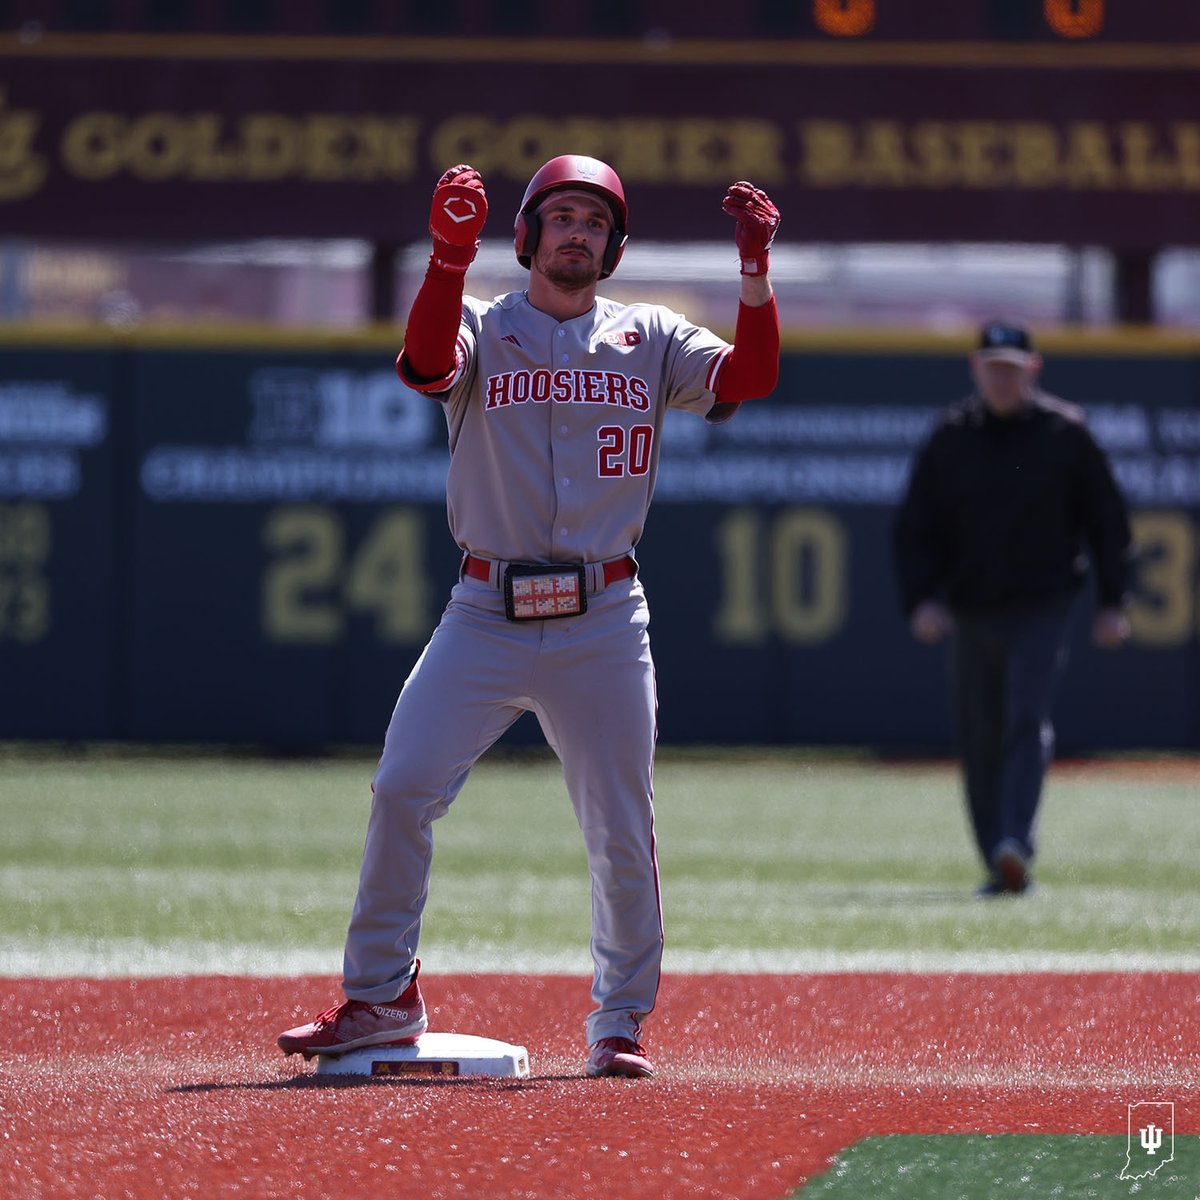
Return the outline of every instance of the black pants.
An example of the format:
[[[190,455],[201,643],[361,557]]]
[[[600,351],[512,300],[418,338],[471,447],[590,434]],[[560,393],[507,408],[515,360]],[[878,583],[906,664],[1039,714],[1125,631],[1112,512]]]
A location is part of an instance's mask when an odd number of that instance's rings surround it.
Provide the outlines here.
[[[1066,661],[1071,605],[1065,601],[1045,607],[985,615],[958,615],[953,655],[959,732],[968,807],[976,843],[986,866],[991,869],[995,848],[1005,840],[1014,839],[1031,860],[1034,853],[1034,827],[1045,775],[1054,753],[1054,731],[1051,717],[1055,688]]]

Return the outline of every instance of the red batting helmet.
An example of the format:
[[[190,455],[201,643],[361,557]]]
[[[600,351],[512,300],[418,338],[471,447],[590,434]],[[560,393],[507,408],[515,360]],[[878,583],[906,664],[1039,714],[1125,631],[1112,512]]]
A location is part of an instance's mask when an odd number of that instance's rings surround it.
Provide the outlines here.
[[[611,167],[597,159],[585,156],[564,155],[552,159],[543,165],[530,180],[516,218],[515,229],[515,250],[519,263],[528,270],[540,237],[541,227],[536,210],[548,194],[560,190],[582,190],[596,193],[604,198],[612,212],[613,224],[603,256],[600,279],[604,279],[611,275],[620,261],[627,238],[628,211],[620,178]]]

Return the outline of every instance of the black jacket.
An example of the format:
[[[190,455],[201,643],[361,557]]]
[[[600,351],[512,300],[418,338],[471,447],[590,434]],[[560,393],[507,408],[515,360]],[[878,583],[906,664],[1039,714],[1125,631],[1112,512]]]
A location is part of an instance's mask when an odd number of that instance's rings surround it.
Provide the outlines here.
[[[894,522],[894,553],[903,606],[907,616],[922,600],[939,599],[958,612],[979,613],[1050,602],[1066,597],[1080,585],[1087,572],[1086,544],[1095,565],[1098,596],[1103,606],[1120,604],[1129,586],[1130,532],[1126,508],[1107,461],[1085,425],[1082,409],[1039,391],[1028,408],[1010,419],[995,418],[977,395],[949,409],[916,457],[906,494]]]

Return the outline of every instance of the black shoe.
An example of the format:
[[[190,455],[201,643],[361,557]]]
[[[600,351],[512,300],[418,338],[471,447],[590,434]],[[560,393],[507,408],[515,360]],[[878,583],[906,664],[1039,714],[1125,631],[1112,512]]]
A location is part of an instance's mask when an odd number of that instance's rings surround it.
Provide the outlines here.
[[[994,877],[1000,884],[1004,893],[1021,894],[1028,890],[1030,883],[1028,864],[1028,857],[1019,843],[1014,839],[1006,839],[998,845],[993,853],[992,862],[994,869]]]
[[[1007,887],[1001,879],[990,877],[974,891],[975,898],[982,899],[1010,898],[1018,896],[1030,896],[1037,890],[1033,880],[1028,878],[1025,884],[1020,890],[1015,891]]]

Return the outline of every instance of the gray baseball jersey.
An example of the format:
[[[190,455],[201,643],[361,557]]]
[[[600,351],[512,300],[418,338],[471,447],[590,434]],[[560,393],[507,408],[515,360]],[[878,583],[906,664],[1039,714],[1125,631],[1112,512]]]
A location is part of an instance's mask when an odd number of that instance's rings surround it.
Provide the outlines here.
[[[654,1007],[663,941],[652,801],[656,701],[645,595],[636,576],[605,581],[604,570],[588,571],[587,612],[554,620],[511,621],[506,616],[499,585],[507,562],[604,564],[630,555],[640,538],[656,477],[665,412],[671,406],[708,416],[728,343],[660,305],[622,305],[600,297],[584,316],[562,322],[534,308],[520,291],[487,302],[465,299],[453,374],[424,388],[443,401],[449,430],[448,517],[454,538],[468,554],[491,565],[483,578],[463,572],[438,627],[399,694],[375,779],[359,891],[346,943],[344,989],[348,997],[374,1003],[390,1001],[406,983],[416,956],[432,858],[431,822],[448,810],[475,762],[525,710],[534,712],[559,759],[584,839],[591,873],[595,1009],[586,1020],[588,1044],[610,1036],[637,1038],[642,1017]]]
[[[599,297],[590,313],[563,323],[529,305],[523,293],[511,293],[488,305],[467,298],[458,346],[459,372],[445,399],[452,457],[448,483],[448,513],[457,544],[484,558],[549,562],[603,561],[629,552],[640,538],[655,482],[665,410],[671,406],[706,414],[714,404],[713,381],[729,345],[662,306],[641,304],[626,306]]]

